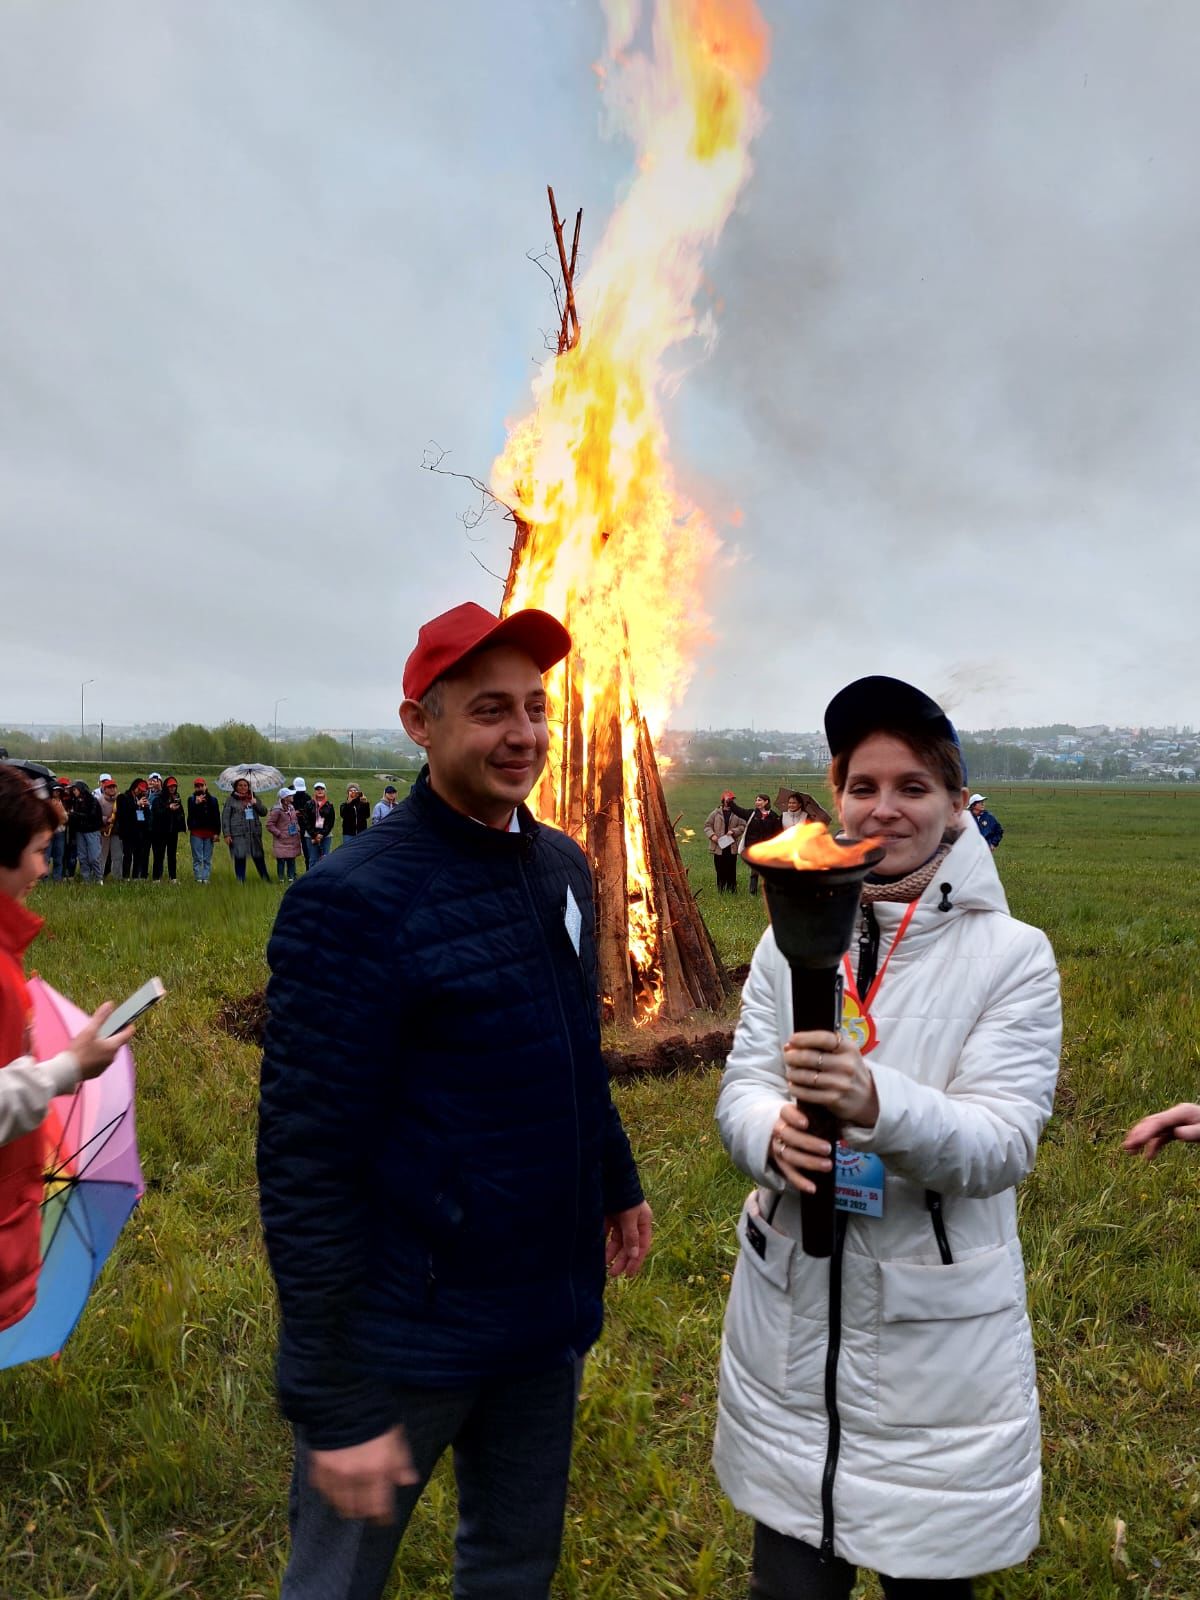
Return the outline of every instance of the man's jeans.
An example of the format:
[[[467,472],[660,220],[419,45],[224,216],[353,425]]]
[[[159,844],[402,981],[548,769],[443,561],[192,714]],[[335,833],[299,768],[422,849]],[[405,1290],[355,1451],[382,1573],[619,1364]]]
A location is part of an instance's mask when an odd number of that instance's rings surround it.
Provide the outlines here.
[[[192,833],[190,843],[194,878],[197,883],[206,883],[210,880],[215,839],[211,838],[201,838]]]
[[[395,1414],[404,1427],[419,1478],[418,1485],[397,1489],[395,1522],[386,1527],[340,1518],[308,1483],[308,1453],[298,1429],[289,1510],[292,1546],[279,1600],[381,1600],[401,1538],[420,1494],[446,1448],[452,1445],[459,1503],[453,1591],[456,1600],[545,1600],[559,1558],[581,1361],[530,1377],[494,1380],[462,1390],[397,1389]]]
[[[102,882],[101,853],[102,840],[99,830],[91,832],[79,833],[76,838],[77,856],[82,880],[86,883],[98,883]]]

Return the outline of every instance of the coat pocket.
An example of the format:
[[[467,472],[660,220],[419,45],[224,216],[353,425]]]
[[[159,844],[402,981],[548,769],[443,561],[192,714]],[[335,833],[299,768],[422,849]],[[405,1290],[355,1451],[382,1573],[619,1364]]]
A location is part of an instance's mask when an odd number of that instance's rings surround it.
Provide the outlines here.
[[[1021,1380],[1022,1312],[1010,1252],[1001,1246],[947,1266],[882,1261],[877,1397],[879,1421],[889,1425],[940,1427],[984,1425],[1022,1417],[1029,1406]]]
[[[787,1381],[790,1330],[792,1317],[791,1278],[796,1242],[773,1228],[760,1214],[756,1190],[749,1196],[737,1225],[741,1250],[736,1268],[723,1330],[729,1354],[746,1373],[776,1393],[784,1392]]]

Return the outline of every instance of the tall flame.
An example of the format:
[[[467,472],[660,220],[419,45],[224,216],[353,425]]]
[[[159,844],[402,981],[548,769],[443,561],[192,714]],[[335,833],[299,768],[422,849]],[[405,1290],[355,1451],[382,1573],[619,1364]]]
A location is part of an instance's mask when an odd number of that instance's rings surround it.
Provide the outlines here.
[[[598,69],[607,102],[636,144],[636,172],[575,290],[583,332],[578,343],[543,368],[534,384],[534,409],[513,428],[492,473],[492,488],[531,530],[507,600],[509,610],[536,605],[564,619],[574,639],[572,670],[582,684],[584,728],[599,697],[617,692],[621,711],[631,954],[642,970],[653,959],[655,914],[634,773],[639,711],[655,739],[687,686],[708,627],[702,593],[719,542],[706,515],[680,491],[670,464],[662,401],[678,375],[666,358],[683,341],[713,337],[712,310],[699,310],[705,249],[716,240],[750,171],[749,146],[761,118],[755,89],[767,65],[769,35],[754,0],[651,0],[645,17],[641,0],[603,0],[608,26],[607,51]],[[560,668],[548,684],[558,715],[540,810],[558,821],[554,773],[561,760],[565,681]]]
[[[702,581],[718,546],[710,522],[678,489],[670,464],[660,402],[673,377],[664,359],[672,347],[694,336],[712,337],[711,315],[697,312],[705,248],[718,237],[750,169],[747,147],[760,119],[754,90],[767,62],[768,34],[754,0],[654,0],[651,54],[630,52],[640,21],[640,0],[604,0],[610,40],[600,71],[608,99],[636,140],[637,171],[576,289],[583,331],[578,345],[544,367],[535,383],[533,411],[514,427],[492,471],[492,487],[536,532],[509,604],[540,606],[567,620],[591,684],[624,680],[633,659],[638,703],[655,738],[684,691],[706,632]]]

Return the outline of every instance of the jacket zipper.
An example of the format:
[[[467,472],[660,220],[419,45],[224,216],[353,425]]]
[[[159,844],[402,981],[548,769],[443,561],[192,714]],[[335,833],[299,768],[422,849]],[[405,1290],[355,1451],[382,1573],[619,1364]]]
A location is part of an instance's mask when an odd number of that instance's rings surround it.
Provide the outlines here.
[[[830,1259],[829,1297],[829,1331],[825,1369],[825,1401],[828,1420],[827,1452],[822,1476],[821,1493],[823,1527],[820,1551],[822,1563],[834,1558],[834,1486],[840,1448],[841,1426],[837,1400],[837,1373],[841,1342],[842,1271],[847,1214],[839,1210],[835,1215],[834,1249]]]
[[[523,892],[541,936],[547,954],[549,970],[569,1062],[574,1118],[576,1173],[571,1258],[574,1263],[579,1235],[579,1194],[582,1160],[580,1146],[578,1087],[573,1045],[553,957],[536,899],[529,887],[526,870],[526,857],[529,848],[527,844],[517,862]],[[577,1318],[578,1311],[573,1270],[567,1270],[573,1326]]]

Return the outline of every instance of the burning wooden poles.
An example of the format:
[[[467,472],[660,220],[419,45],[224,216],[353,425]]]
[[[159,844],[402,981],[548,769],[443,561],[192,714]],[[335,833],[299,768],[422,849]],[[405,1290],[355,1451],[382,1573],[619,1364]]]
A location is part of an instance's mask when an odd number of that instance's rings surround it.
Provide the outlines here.
[[[728,981],[691,890],[667,809],[652,742],[638,703],[635,662],[615,585],[604,581],[604,564],[620,561],[620,543],[603,532],[594,553],[597,581],[591,593],[586,572],[552,604],[577,643],[565,666],[551,674],[552,718],[551,758],[534,801],[538,815],[562,828],[586,850],[595,876],[602,993],[606,1015],[621,1021],[682,1020],[697,1009],[719,1009],[728,994]],[[581,335],[574,288],[581,220],[577,212],[569,254],[552,188],[547,190],[562,282],[557,358],[577,362]],[[515,532],[502,609],[506,613],[515,602],[523,575],[543,554],[538,539],[562,538],[513,513]],[[606,607],[601,646],[593,624],[599,607]],[[536,496],[521,495],[523,503],[535,503]]]
[[[575,838],[586,850],[595,878],[601,987],[606,1017],[623,1021],[682,1020],[697,1009],[719,1009],[730,989],[724,970],[690,887],[667,806],[651,738],[635,701],[632,662],[626,657],[621,681],[589,680],[587,659],[578,651],[551,677],[553,733],[550,761],[534,800],[537,813]],[[536,548],[536,530],[519,523],[505,598],[506,610],[519,564]],[[572,629],[570,606],[561,619]]]

